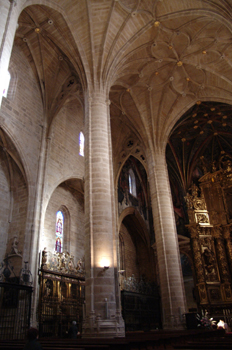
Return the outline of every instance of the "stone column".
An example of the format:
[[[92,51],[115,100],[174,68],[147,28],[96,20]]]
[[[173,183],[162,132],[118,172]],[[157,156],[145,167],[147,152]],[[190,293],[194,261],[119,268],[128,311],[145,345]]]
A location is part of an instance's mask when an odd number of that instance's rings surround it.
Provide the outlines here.
[[[33,204],[33,210],[31,215],[33,215],[33,224],[30,231],[27,232],[25,243],[24,256],[26,256],[29,262],[29,266],[33,276],[33,292],[32,296],[31,317],[31,325],[37,328],[37,310],[39,295],[37,276],[39,267],[38,251],[42,252],[45,247],[41,246],[43,226],[45,212],[42,207],[46,208],[45,201],[45,175],[47,160],[48,149],[50,144],[50,140],[47,136],[47,128],[44,126],[42,129],[39,161],[38,162],[38,169],[34,203]]]
[[[150,152],[147,159],[150,186],[155,234],[160,284],[163,315],[163,329],[178,328],[182,328],[181,319],[180,314],[186,313],[186,302],[180,258],[179,248],[175,222],[173,206],[167,169],[165,156],[165,152],[158,151]]]
[[[110,134],[109,113],[107,96],[104,91],[94,91],[91,96],[86,96],[85,145],[85,160],[86,164],[85,175],[85,233],[86,237],[85,252],[86,284],[85,292],[86,302],[86,317],[83,323],[82,330],[82,334],[83,338],[109,337],[111,338],[125,335],[123,318],[118,313],[116,289],[116,285],[118,282],[117,273],[117,261],[115,247],[114,249],[113,234],[114,230],[113,225],[112,194],[111,169],[112,163],[110,147],[111,141]]]
[[[1,76],[0,83],[0,105],[1,107],[2,96],[3,90],[5,86],[5,78],[7,75],[8,68],[12,50],[15,32],[17,27],[18,13],[19,10],[16,5],[18,1],[14,0],[0,0],[0,78]]]

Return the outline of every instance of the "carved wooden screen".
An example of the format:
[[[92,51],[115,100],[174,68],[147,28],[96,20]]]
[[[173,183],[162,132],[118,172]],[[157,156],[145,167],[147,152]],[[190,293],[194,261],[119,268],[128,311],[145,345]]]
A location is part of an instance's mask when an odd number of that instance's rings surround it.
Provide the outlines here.
[[[76,321],[80,331],[83,315],[83,307],[85,295],[84,269],[82,260],[80,259],[76,268],[74,264],[74,258],[68,253],[58,253],[52,254],[45,251],[43,254],[42,264],[40,272],[40,289],[39,312],[39,329],[41,337],[67,337],[68,331],[72,321]]]

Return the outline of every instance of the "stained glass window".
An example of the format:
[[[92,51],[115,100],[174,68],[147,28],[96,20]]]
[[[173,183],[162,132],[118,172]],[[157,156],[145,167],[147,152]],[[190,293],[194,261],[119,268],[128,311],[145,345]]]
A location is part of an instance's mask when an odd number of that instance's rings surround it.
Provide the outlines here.
[[[129,177],[128,175],[129,184],[129,193],[136,197],[137,197],[136,184],[135,174],[134,173],[132,169],[130,167],[129,172]]]
[[[63,225],[64,221],[63,214],[61,211],[58,211],[56,215],[56,238],[55,247],[55,251],[61,253],[63,249]]]
[[[84,136],[83,132],[80,132],[79,139],[79,155],[84,156]]]

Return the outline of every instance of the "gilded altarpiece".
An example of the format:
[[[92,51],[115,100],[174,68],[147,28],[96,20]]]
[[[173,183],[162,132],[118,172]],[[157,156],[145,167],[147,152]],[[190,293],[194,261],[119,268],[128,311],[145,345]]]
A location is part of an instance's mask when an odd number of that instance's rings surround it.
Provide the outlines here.
[[[39,274],[40,286],[39,315],[39,326],[40,336],[45,337],[55,336],[63,338],[67,336],[69,327],[74,319],[79,325],[79,329],[80,329],[84,312],[84,284],[85,286],[84,277],[84,262],[80,258],[76,266],[74,262],[74,257],[67,252],[61,253],[54,252],[56,253],[47,252],[45,248],[42,254],[42,261]]]
[[[189,222],[187,226],[190,234],[196,280],[196,285],[198,292],[200,306],[208,310],[213,314],[227,314],[232,312],[232,293],[231,284],[232,262],[232,237],[231,233],[232,219],[232,170],[230,161],[227,160],[221,163],[219,170],[211,172],[207,172],[199,180],[199,187],[193,184],[189,190],[185,198],[188,210]]]

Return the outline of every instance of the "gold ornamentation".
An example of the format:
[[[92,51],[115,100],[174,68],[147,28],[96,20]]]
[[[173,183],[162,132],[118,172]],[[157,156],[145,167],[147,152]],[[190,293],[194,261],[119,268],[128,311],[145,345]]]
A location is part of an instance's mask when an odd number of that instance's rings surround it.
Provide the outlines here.
[[[192,195],[188,192],[185,197],[186,202],[188,209],[203,210],[207,209],[206,208],[206,205],[204,197],[203,192],[201,192],[200,196],[198,196],[199,188],[194,184],[193,183],[189,190],[192,194]]]
[[[208,301],[207,297],[207,293],[205,284],[199,284],[198,287],[199,294],[201,303],[204,303]]]
[[[204,264],[205,276],[205,281],[208,282],[214,282],[218,281],[218,273],[216,259],[214,247],[214,245],[211,237],[205,237],[200,240],[201,247],[202,251],[202,259]]]
[[[84,263],[83,259],[79,259],[77,265],[75,265],[74,258],[73,254],[72,256],[69,252],[58,253],[58,252],[53,253],[49,252],[46,251],[45,247],[42,253],[42,262],[41,266],[42,270],[46,270],[47,272],[51,271],[52,272],[58,272],[63,275],[69,274],[77,276],[84,276],[85,272]]]
[[[223,282],[229,282],[230,278],[230,276],[227,262],[225,248],[223,242],[222,236],[221,235],[219,239],[218,236],[216,241],[217,243],[216,245],[219,265],[221,277]]]
[[[192,240],[192,244],[194,263],[196,272],[197,280],[200,284],[200,282],[204,282],[204,272],[202,262],[200,247],[199,242],[199,235],[198,233],[197,226],[187,225],[188,229],[189,229]]]
[[[207,224],[209,223],[209,219],[207,215],[209,214],[205,213],[197,213],[196,215],[197,223],[207,223]]]
[[[231,300],[232,298],[231,288],[230,284],[226,284],[223,286],[224,288],[225,299],[228,300],[228,299]]]

